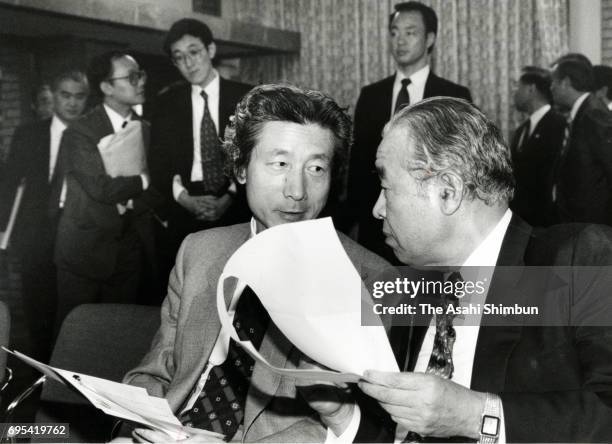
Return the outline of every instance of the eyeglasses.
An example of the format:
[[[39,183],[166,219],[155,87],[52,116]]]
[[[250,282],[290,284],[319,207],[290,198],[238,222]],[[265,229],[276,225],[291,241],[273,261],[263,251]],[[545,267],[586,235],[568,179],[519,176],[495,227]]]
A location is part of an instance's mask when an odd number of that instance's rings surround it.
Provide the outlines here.
[[[141,79],[146,82],[147,76],[146,72],[143,70],[139,70],[141,71],[132,71],[126,76],[116,77],[107,79],[110,81],[114,80],[127,79],[132,86],[137,86],[139,82]]]
[[[170,57],[174,65],[179,66],[184,66],[188,58],[190,61],[201,60],[203,52],[207,49],[203,46],[199,48],[191,48],[185,53],[177,52],[177,54]]]

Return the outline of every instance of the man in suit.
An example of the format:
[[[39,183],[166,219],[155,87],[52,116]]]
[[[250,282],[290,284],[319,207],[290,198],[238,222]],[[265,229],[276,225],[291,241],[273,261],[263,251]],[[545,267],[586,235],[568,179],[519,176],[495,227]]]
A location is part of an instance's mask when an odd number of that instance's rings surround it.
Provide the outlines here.
[[[509,207],[532,226],[548,226],[555,222],[554,209],[551,204],[552,166],[556,157],[562,146],[565,126],[565,119],[551,108],[552,96],[550,91],[551,77],[547,70],[531,66],[523,67],[514,95],[514,103],[517,110],[528,115],[528,119],[515,130],[511,144],[511,151],[516,182],[515,194]]]
[[[608,108],[610,110],[612,110],[612,67],[605,65],[597,65],[593,67],[594,81],[594,89],[593,91],[594,95],[601,99]]]
[[[106,171],[98,145],[103,138],[119,131],[131,120],[141,120],[132,110],[132,106],[143,103],[146,76],[132,56],[122,52],[107,52],[93,59],[89,71],[90,84],[102,98],[102,103],[71,125],[64,134],[61,145],[67,184],[66,199],[58,230],[55,252],[55,262],[58,268],[58,312],[56,318],[56,329],[71,309],[82,303],[103,302],[131,303],[137,299],[141,275],[145,263],[152,263],[154,252],[152,226],[153,216],[152,209],[159,201],[157,194],[150,186],[147,172],[130,176],[111,177]],[[148,141],[148,127],[143,121],[142,137],[145,148]]]
[[[367,248],[375,252],[391,257],[389,250],[384,244],[381,232],[381,223],[372,217],[371,209],[375,202],[380,189],[374,166],[376,149],[381,140],[383,127],[397,110],[403,106],[417,102],[425,98],[436,96],[447,96],[463,98],[471,102],[471,95],[468,89],[435,75],[430,68],[431,54],[435,45],[438,23],[435,11],[422,3],[414,1],[395,4],[395,12],[389,17],[389,44],[391,53],[397,65],[396,74],[362,88],[355,110],[355,139],[351,154],[348,184],[348,212],[351,223],[358,222],[358,241]]]
[[[25,181],[25,190],[9,246],[20,259],[21,265],[23,306],[34,350],[34,357],[48,359],[52,324],[55,312],[56,297],[56,271],[53,261],[53,251],[60,208],[64,204],[57,196],[51,197],[52,185],[61,186],[63,179],[58,166],[58,155],[61,138],[66,126],[81,115],[85,107],[89,91],[87,79],[82,72],[75,70],[63,71],[55,77],[50,90],[53,109],[52,117],[19,127],[13,137],[6,168],[6,174],[0,185],[1,206],[0,225],[6,227],[17,189],[21,181]]]
[[[410,344],[404,373],[366,372],[358,387],[377,401],[399,427],[388,421],[385,441],[423,438],[434,441],[449,437],[482,442],[608,442],[612,437],[612,377],[612,330],[608,319],[606,327],[592,327],[588,320],[556,327],[532,324],[529,317],[495,318],[480,316],[475,323],[453,327],[460,322],[447,308],[434,321],[404,329]],[[510,306],[524,295],[515,289],[522,275],[510,274],[511,281],[500,278],[509,274],[499,266],[513,266],[529,271],[529,266],[559,266],[610,265],[612,261],[612,230],[603,226],[558,226],[547,229],[533,229],[507,208],[514,188],[509,152],[498,129],[483,113],[462,99],[432,98],[404,109],[392,119],[377,153],[376,164],[383,186],[373,212],[382,221],[386,242],[403,263],[416,267],[431,266],[448,274],[452,282],[463,282],[466,289],[474,274],[487,283],[479,301]],[[561,301],[571,301],[572,314],[584,308],[609,307],[607,288],[599,301],[588,292],[592,282],[580,285],[577,279],[566,283],[535,281],[539,289],[528,302],[543,308],[541,296],[550,290]],[[441,299],[442,308],[452,300]],[[465,304],[458,293],[458,304]]]
[[[248,212],[241,190],[224,174],[219,139],[223,137],[224,130],[237,103],[251,86],[221,78],[211,64],[217,52],[212,33],[207,25],[195,19],[181,19],[173,24],[166,36],[163,48],[186,81],[170,88],[157,98],[151,120],[151,177],[153,184],[166,198],[166,209],[170,242],[169,258],[172,263],[177,250],[185,235],[199,230],[236,223],[248,220]]]
[[[238,182],[244,185],[252,216],[251,223],[213,229],[189,235],[183,243],[170,278],[167,297],[162,306],[162,324],[150,351],[139,366],[126,375],[125,382],[146,388],[150,394],[167,398],[173,410],[185,424],[221,433],[229,440],[291,442],[322,442],[326,436],[341,436],[345,430],[336,426],[352,413],[352,406],[313,404],[322,414],[321,419],[296,390],[295,381],[274,375],[256,363],[253,370],[234,377],[224,365],[214,367],[210,374],[225,382],[225,392],[216,399],[208,394],[219,392],[205,372],[220,330],[215,300],[218,279],[225,264],[236,249],[251,237],[271,226],[316,218],[325,205],[333,184],[341,180],[340,172],[346,161],[351,133],[350,118],[332,99],[318,92],[280,85],[264,85],[255,88],[240,102],[224,143],[229,164]],[[290,368],[297,366],[300,355],[276,327],[256,298],[244,293],[237,306],[235,325],[244,324],[253,330],[249,336],[272,365]],[[379,271],[388,266],[386,262],[341,234],[341,242],[357,269]],[[136,429],[134,437],[140,441],[167,442],[168,436],[150,430]],[[231,342],[228,361],[254,362]],[[233,400],[235,413],[229,417],[221,399]],[[192,428],[190,432],[196,440],[199,432]]]
[[[604,104],[590,92],[593,88],[593,71],[590,63],[565,58],[561,58],[555,67],[552,77],[551,89],[555,105],[569,111],[568,124],[561,150],[555,162],[552,198],[561,222],[576,222],[612,224],[612,115]]]

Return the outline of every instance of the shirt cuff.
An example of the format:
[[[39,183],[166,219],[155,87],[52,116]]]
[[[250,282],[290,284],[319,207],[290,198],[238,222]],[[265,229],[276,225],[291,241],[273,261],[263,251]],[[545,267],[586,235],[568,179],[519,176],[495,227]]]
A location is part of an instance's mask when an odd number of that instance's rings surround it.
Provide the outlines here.
[[[325,440],[325,444],[331,444],[352,443],[356,437],[360,423],[361,415],[359,406],[355,404],[352,417],[350,422],[346,429],[340,436],[336,436],[333,431],[329,427],[327,430],[327,435]]]
[[[172,189],[174,200],[178,202],[180,194],[184,191],[186,191],[186,188],[184,187],[182,183],[181,176],[177,174],[177,175],[174,176],[173,180]]]
[[[146,174],[140,174],[141,180],[142,182],[143,192],[145,189],[146,191],[149,186],[149,179]]]
[[[500,408],[500,423],[499,427],[500,427],[498,440],[498,444],[506,444],[506,438],[505,425],[504,416],[503,403],[500,398],[499,402]]]

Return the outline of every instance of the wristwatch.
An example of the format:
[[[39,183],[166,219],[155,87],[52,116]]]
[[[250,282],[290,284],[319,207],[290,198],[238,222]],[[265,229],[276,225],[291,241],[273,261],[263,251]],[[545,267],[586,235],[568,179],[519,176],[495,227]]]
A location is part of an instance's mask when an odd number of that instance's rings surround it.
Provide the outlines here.
[[[486,399],[481,421],[480,436],[479,443],[484,444],[494,444],[498,442],[501,423],[500,415],[501,415],[500,409],[501,401],[499,397],[490,393],[486,393]]]

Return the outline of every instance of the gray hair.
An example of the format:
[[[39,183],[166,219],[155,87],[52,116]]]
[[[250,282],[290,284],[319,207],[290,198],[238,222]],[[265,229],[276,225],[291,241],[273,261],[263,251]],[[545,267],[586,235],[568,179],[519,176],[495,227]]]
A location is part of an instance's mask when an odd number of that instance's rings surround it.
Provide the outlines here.
[[[497,126],[482,113],[477,107],[462,99],[447,97],[434,97],[402,109],[389,123],[386,132],[395,127],[407,128],[409,141],[414,145],[414,159],[406,159],[406,169],[413,174],[413,165],[430,177],[445,171],[452,171],[460,177],[466,186],[467,197],[484,201],[488,205],[510,202],[513,195],[515,182],[512,169],[510,153]]]

